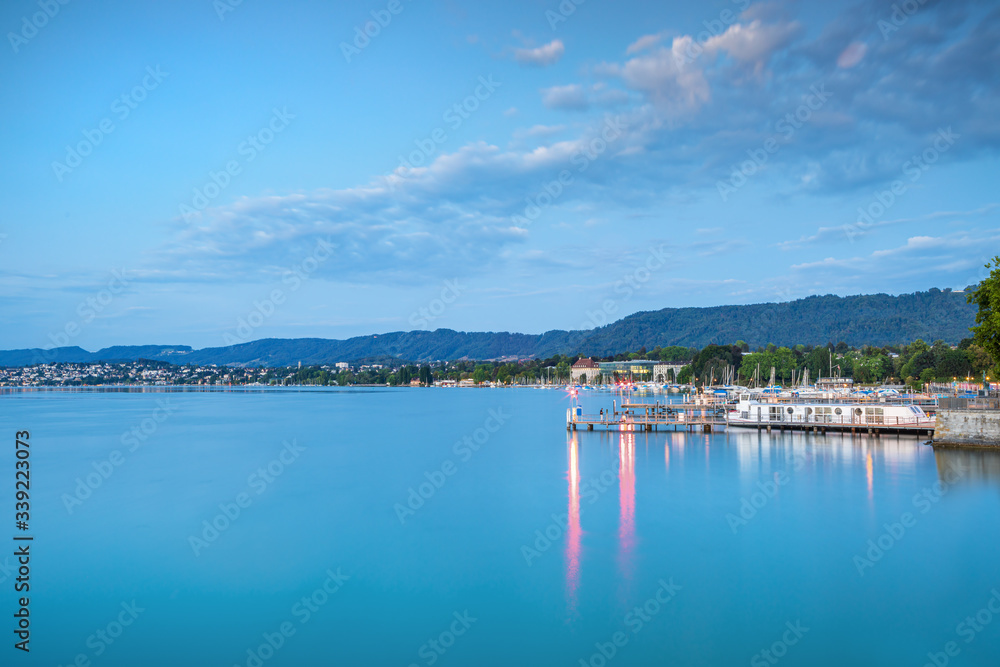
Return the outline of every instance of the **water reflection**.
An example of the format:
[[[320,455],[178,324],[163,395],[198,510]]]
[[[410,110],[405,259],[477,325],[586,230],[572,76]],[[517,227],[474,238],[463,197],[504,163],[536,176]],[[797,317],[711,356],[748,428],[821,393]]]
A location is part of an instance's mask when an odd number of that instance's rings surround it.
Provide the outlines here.
[[[619,438],[619,495],[620,505],[619,528],[619,566],[626,584],[631,581],[634,564],[633,559],[633,554],[635,543],[635,435],[631,432],[622,432]]]
[[[886,478],[893,479],[912,474],[915,469],[922,450],[918,440],[910,436],[873,438],[851,434],[817,436],[813,434],[795,432],[776,435],[771,435],[734,429],[725,436],[735,450],[741,475],[747,479],[756,479],[760,474],[781,468],[790,461],[803,457],[822,462],[846,467],[857,466],[865,468],[869,497],[873,496],[874,476],[874,467],[877,460]]]
[[[870,503],[873,501],[873,461],[871,449],[867,448],[866,468],[867,480],[868,496]]]
[[[953,481],[956,472],[961,480],[987,482],[993,484],[1000,484],[1000,451],[982,448],[969,449],[950,447],[934,447],[935,460],[939,478],[942,482],[946,482],[945,473]]]
[[[580,480],[578,439],[574,431],[569,444],[569,464],[568,475],[569,491],[568,496],[569,500],[566,551],[566,588],[569,608],[571,612],[575,612],[577,604],[577,596],[580,574],[581,531],[580,516],[580,498],[579,494]]]

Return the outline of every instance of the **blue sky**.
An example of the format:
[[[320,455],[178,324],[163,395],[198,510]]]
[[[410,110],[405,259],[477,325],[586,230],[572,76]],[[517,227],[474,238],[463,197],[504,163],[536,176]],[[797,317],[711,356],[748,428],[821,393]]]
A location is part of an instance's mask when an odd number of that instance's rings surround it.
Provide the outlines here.
[[[157,343],[208,346],[264,337],[342,337],[415,328],[536,332],[596,325],[642,309],[787,300],[815,294],[897,293],[974,284],[1000,245],[1000,193],[998,189],[1000,7],[990,2],[636,2],[383,0],[349,3],[208,0],[98,3],[12,0],[1,8],[0,88],[3,92],[0,235],[0,348]]]

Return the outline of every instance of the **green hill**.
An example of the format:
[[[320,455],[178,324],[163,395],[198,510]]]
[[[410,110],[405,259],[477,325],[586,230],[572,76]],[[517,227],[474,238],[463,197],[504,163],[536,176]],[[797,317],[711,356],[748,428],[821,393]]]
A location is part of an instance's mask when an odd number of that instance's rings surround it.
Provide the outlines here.
[[[920,338],[930,342],[941,339],[954,345],[967,336],[975,318],[975,306],[966,303],[965,293],[934,289],[905,295],[816,296],[789,302],[695,308],[672,308],[636,313],[608,325],[588,331],[550,331],[540,335],[503,332],[461,332],[450,330],[395,332],[340,340],[316,338],[290,339],[263,339],[243,344],[197,350],[178,345],[117,346],[92,353],[77,347],[48,350],[32,349],[0,352],[0,366],[17,366],[48,361],[111,361],[151,359],[177,363],[289,366],[300,362],[311,365],[384,357],[417,361],[514,357],[548,357],[556,353],[604,356],[646,347],[678,345],[701,348],[709,344],[730,344],[741,339],[754,348],[772,343],[781,346],[845,342],[851,346],[901,344]]]

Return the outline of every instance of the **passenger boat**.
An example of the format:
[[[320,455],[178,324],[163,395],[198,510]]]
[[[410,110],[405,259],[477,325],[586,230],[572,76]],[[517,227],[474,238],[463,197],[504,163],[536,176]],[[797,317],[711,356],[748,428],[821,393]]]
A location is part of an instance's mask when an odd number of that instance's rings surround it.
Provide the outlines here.
[[[935,418],[926,414],[920,405],[850,400],[788,401],[762,401],[748,394],[740,396],[735,405],[731,405],[728,416],[728,424],[733,427],[787,424],[791,425],[822,424],[853,426],[879,425],[889,427],[895,426],[934,429]]]

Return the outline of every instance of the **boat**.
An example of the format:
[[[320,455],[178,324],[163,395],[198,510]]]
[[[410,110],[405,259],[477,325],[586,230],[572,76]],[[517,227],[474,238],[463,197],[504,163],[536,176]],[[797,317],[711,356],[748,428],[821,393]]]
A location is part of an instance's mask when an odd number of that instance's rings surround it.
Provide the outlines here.
[[[799,399],[775,401],[771,400],[760,400],[752,394],[743,394],[728,412],[728,425],[734,427],[758,427],[762,425],[824,425],[901,427],[923,429],[934,429],[935,418],[927,414],[920,405],[880,402],[852,398],[806,401]]]

